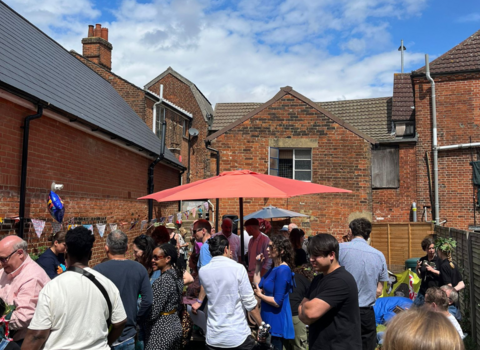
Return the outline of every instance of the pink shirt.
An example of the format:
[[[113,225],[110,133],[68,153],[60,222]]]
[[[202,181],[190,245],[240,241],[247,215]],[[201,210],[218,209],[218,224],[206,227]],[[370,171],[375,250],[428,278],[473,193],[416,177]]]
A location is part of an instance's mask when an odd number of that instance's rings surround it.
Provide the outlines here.
[[[14,341],[24,339],[29,324],[34,314],[40,292],[43,287],[50,279],[43,269],[27,255],[26,259],[18,269],[9,274],[5,273],[3,269],[0,272],[0,297],[9,305],[15,305],[16,308],[12,315],[10,322],[10,329],[17,331],[14,337]]]

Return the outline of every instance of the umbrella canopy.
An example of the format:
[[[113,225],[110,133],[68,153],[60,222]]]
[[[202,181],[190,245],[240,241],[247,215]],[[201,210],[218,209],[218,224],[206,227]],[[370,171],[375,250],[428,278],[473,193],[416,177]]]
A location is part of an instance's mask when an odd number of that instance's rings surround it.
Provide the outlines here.
[[[241,251],[244,252],[243,225],[243,198],[288,198],[301,195],[323,193],[350,193],[351,191],[343,189],[332,187],[275,176],[256,173],[249,170],[240,170],[236,171],[224,172],[217,176],[168,189],[152,194],[137,199],[153,199],[159,202],[221,198],[239,198],[240,215]]]
[[[269,206],[250,214],[244,217],[244,220],[247,220],[251,218],[261,218],[265,219],[274,218],[281,218],[304,217],[308,217],[308,215],[303,214],[272,206]]]
[[[295,180],[275,176],[256,173],[249,170],[237,170],[239,171],[224,172],[217,176],[168,189],[152,194],[137,199],[153,199],[159,202],[187,200],[222,198],[288,198],[301,195],[319,193],[352,192],[348,190]]]

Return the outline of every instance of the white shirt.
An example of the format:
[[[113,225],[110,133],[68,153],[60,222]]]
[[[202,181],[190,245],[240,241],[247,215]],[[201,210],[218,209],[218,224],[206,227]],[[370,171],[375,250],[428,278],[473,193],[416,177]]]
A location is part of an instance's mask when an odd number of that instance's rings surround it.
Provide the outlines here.
[[[244,230],[244,255],[248,253],[248,246],[250,241],[252,237],[247,233],[248,232]]]
[[[238,262],[240,262],[240,256],[241,258],[240,249],[241,249],[240,244],[240,237],[237,235],[232,233],[228,238],[224,235],[222,231],[218,232],[213,236],[221,235],[225,236],[227,239],[229,242],[229,247],[232,254],[232,259]]]
[[[246,319],[245,310],[250,311],[254,309],[257,304],[253,291],[249,281],[247,272],[244,266],[224,256],[217,256],[212,258],[211,262],[203,267],[199,272],[199,276],[201,284],[204,288],[208,299],[208,307],[206,341],[207,344],[214,347],[227,348],[234,348],[240,346],[247,338],[251,333]]]
[[[461,338],[462,339],[466,338],[458,322],[455,317],[451,314],[448,314],[447,318],[449,319],[449,320],[454,326],[459,334]]]
[[[66,271],[45,285],[40,293],[35,314],[28,328],[34,330],[41,330],[52,329],[44,348],[46,350],[71,349],[110,350],[107,341],[108,331],[107,327],[108,309],[107,303],[103,295],[95,284],[86,277],[76,272]],[[117,287],[108,279],[98,272],[86,267],[85,270],[94,275],[99,282],[103,285],[109,295],[112,306],[111,322],[115,324],[123,321],[127,318]]]

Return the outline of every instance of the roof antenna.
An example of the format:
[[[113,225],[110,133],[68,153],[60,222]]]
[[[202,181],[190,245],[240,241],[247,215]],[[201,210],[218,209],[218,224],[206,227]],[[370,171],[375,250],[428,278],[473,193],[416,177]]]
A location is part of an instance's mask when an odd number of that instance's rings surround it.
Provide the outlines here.
[[[406,51],[406,49],[403,44],[403,38],[401,41],[401,45],[398,49],[398,51],[401,51],[401,73],[404,73],[404,51]]]

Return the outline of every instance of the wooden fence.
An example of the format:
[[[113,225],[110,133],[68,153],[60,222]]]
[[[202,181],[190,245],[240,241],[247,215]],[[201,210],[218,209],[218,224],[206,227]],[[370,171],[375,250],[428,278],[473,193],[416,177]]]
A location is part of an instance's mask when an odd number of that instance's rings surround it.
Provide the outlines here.
[[[462,275],[466,287],[463,291],[459,293],[462,313],[463,318],[467,320],[470,325],[464,324],[465,326],[470,328],[473,340],[477,345],[480,338],[480,234],[446,227],[436,226],[435,229],[436,236],[446,237],[450,237],[456,240],[457,245],[452,254],[453,261],[460,271]]]
[[[434,233],[434,229],[433,224],[424,222],[408,222],[406,223],[377,223],[373,224],[371,236],[371,245],[382,252],[386,259],[389,270],[396,273],[404,270],[406,260],[412,258],[420,258],[426,254],[421,247],[421,242],[426,236]]]

